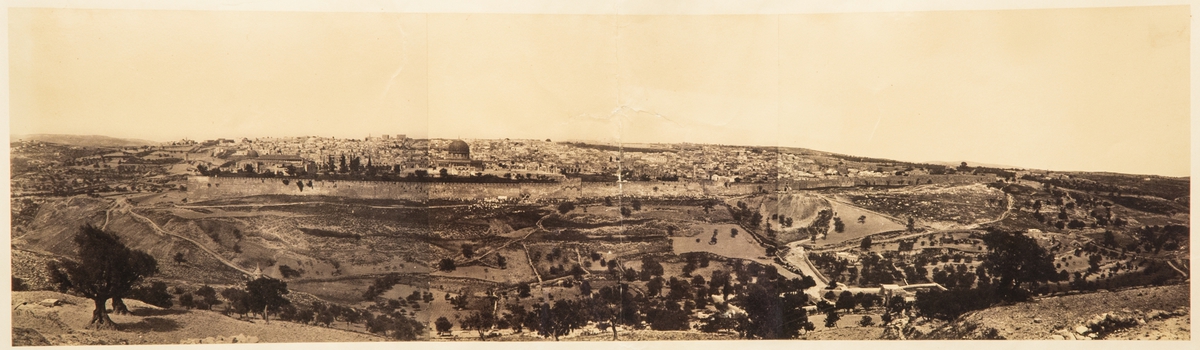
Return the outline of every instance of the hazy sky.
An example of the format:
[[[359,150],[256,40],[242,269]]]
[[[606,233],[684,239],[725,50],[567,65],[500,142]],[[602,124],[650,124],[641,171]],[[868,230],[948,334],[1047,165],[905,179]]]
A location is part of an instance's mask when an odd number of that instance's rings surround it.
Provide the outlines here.
[[[578,139],[635,142],[686,142],[792,146],[859,155],[916,161],[963,160],[1050,169],[1188,175],[1190,167],[1189,8],[1181,6],[1091,9],[723,16],[320,13],[9,9],[11,133],[97,134],[155,140],[194,138],[315,135],[346,137],[400,133],[422,137]]]

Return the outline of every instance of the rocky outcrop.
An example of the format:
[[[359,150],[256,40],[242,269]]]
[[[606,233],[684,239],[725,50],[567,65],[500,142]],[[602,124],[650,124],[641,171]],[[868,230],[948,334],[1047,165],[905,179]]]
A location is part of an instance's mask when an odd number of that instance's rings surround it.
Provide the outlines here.
[[[1155,310],[1146,311],[1125,309],[1115,312],[1108,312],[1096,315],[1073,327],[1057,329],[1052,339],[1060,340],[1103,339],[1115,332],[1144,325],[1151,321],[1176,317],[1185,317],[1189,315],[1189,307],[1181,307],[1173,311]]]

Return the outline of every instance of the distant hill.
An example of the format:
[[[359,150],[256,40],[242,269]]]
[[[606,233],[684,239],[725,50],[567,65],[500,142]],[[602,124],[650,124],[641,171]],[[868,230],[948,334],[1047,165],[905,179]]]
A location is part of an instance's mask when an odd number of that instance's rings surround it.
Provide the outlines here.
[[[123,147],[152,145],[159,144],[160,142],[136,139],[126,139],[97,135],[76,135],[54,134],[34,134],[30,135],[13,135],[12,140],[16,140],[37,141],[77,146],[94,147]]]

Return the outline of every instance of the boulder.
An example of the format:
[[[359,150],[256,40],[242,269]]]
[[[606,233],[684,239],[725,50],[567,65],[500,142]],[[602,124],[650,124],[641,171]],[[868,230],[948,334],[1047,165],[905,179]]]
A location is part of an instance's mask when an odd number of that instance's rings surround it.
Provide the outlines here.
[[[1085,334],[1091,330],[1088,327],[1084,326],[1080,325],[1082,326],[1078,326],[1075,328],[1075,332],[1079,334]]]
[[[59,306],[63,305],[63,301],[59,299],[45,299],[37,303],[39,304],[39,305],[47,307],[52,307]]]

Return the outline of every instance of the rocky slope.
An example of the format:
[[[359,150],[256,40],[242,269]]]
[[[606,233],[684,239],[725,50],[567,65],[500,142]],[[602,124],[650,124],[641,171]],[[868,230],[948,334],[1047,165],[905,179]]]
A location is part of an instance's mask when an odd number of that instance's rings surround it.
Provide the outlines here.
[[[890,325],[883,334],[884,339],[1021,339],[1029,340],[1111,339],[1190,339],[1189,285],[1171,285],[1167,286],[1136,288],[1117,291],[1046,297],[1027,302],[994,307],[966,314],[951,323],[914,318],[900,320]]]

